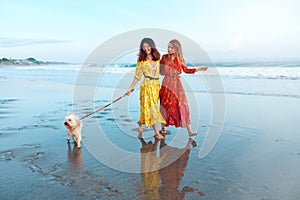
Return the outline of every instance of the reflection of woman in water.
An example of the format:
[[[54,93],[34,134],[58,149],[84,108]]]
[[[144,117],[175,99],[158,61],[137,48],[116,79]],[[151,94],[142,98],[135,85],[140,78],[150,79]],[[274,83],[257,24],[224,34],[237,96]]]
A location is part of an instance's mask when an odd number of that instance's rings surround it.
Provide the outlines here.
[[[163,199],[170,200],[180,200],[184,199],[185,193],[188,192],[193,192],[201,196],[204,196],[204,193],[196,189],[186,186],[180,191],[179,190],[180,183],[183,176],[186,168],[189,157],[190,151],[190,145],[196,146],[195,140],[190,139],[185,149],[180,149],[166,145],[165,141],[161,141],[160,148],[160,157],[158,157],[156,153],[159,141],[155,140],[154,145],[151,140],[150,142],[146,143],[144,139],[140,138],[142,146],[140,150],[141,156],[141,177],[144,188],[143,198],[149,200]],[[161,179],[162,186],[160,187],[158,186]],[[166,166],[164,168],[160,169],[162,166]]]
[[[140,138],[140,139],[142,146],[140,150],[141,156],[141,174],[142,182],[144,187],[144,191],[143,196],[148,200],[152,200],[159,199],[159,185],[160,179],[158,170],[162,159],[157,156],[156,154],[158,144],[158,140],[156,138],[154,144],[150,140],[147,144],[143,138]]]
[[[188,143],[184,149],[180,149],[166,145],[165,141],[161,141],[160,149],[161,149],[160,155],[165,156],[163,162],[162,160],[161,166],[166,165],[166,167],[160,169],[160,175],[162,186],[160,189],[160,199],[164,199],[169,200],[169,199],[176,200],[183,200],[186,192],[193,192],[201,196],[204,196],[204,193],[196,189],[186,186],[180,191],[179,188],[181,180],[184,175],[185,170],[188,162],[190,151],[190,147],[191,145],[195,146],[196,145],[195,141],[190,138]],[[177,159],[173,162],[171,162],[175,159]],[[179,156],[178,159],[175,158]]]
[[[143,137],[141,135],[143,130],[142,126],[143,124],[147,127],[153,126],[154,134],[155,138],[160,140],[165,138],[159,133],[157,128],[157,124],[166,123],[162,116],[159,110],[158,104],[159,96],[160,84],[159,80],[160,62],[160,55],[157,49],[153,40],[149,38],[145,38],[141,41],[138,60],[136,67],[135,76],[131,84],[129,90],[124,94],[130,95],[132,90],[140,79],[144,76],[144,78],[140,86],[140,120],[138,121],[139,131],[139,137]]]

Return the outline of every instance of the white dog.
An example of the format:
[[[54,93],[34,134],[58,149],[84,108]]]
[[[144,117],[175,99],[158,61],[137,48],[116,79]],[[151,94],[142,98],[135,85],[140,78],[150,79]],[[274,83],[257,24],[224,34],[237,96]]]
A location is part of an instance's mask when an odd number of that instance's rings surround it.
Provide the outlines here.
[[[81,146],[81,141],[82,139],[81,134],[82,126],[83,126],[81,121],[77,115],[75,113],[71,112],[72,113],[68,113],[68,114],[65,118],[64,124],[67,130],[68,134],[67,139],[69,143],[70,141],[70,137],[71,135],[74,142],[75,143],[76,143],[77,148],[80,148]]]

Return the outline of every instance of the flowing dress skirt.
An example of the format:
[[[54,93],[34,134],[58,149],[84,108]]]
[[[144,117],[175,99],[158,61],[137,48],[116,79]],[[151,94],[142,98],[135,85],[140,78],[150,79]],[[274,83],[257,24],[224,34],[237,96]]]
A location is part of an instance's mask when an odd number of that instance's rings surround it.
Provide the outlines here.
[[[141,124],[145,124],[146,127],[149,127],[155,124],[158,124],[165,123],[165,121],[160,112],[158,105],[159,95],[160,85],[159,81],[154,81],[146,79],[145,79],[141,85],[140,88],[140,122]]]
[[[189,109],[186,97],[184,91],[183,87],[180,80],[180,76],[172,76],[166,75],[163,80],[161,89],[160,90],[160,111],[163,117],[166,121],[166,126],[173,125],[177,126],[175,127],[180,127],[185,128],[187,124],[190,124],[190,116]]]

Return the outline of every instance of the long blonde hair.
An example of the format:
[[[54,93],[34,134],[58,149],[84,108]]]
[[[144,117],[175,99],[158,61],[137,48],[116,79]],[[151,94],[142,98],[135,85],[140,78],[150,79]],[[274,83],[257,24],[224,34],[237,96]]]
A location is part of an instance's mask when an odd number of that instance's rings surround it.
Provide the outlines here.
[[[171,40],[169,43],[172,44],[175,50],[175,53],[178,58],[179,62],[184,62],[183,57],[183,53],[181,43],[176,39]]]

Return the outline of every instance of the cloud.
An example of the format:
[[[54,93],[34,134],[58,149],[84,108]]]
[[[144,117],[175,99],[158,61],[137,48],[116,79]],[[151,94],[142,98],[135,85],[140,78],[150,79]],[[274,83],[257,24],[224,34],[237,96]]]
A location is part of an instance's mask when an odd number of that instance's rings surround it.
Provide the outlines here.
[[[13,47],[24,46],[40,44],[51,44],[64,43],[68,43],[73,42],[69,40],[65,40],[49,39],[39,39],[21,38],[10,38],[0,37],[0,47]]]
[[[228,50],[238,50],[241,46],[244,39],[244,35],[242,34],[237,35],[239,36],[234,37],[229,45]]]

